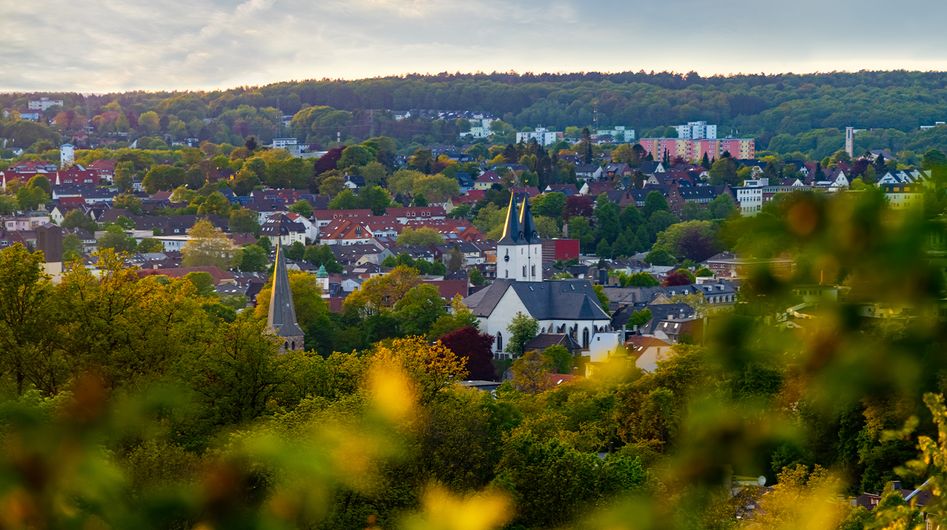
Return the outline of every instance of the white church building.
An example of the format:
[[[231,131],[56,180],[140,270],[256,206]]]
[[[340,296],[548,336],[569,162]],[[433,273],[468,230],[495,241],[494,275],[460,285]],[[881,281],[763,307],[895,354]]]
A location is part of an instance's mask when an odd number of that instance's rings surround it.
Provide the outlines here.
[[[497,245],[497,280],[489,286],[467,297],[464,302],[478,318],[480,330],[494,337],[494,354],[500,358],[510,357],[506,351],[509,324],[517,313],[525,313],[539,322],[539,333],[567,333],[582,347],[588,349],[597,333],[609,332],[611,319],[601,307],[591,282],[587,280],[542,280],[542,244],[534,224],[528,200],[525,196],[520,203],[514,194],[510,200],[502,236]]]

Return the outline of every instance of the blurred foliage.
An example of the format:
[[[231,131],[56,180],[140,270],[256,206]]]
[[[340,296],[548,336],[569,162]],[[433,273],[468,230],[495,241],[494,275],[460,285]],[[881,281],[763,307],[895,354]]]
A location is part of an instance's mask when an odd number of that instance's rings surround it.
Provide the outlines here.
[[[566,365],[560,356],[529,352],[512,366],[513,379],[490,393],[461,387],[471,354],[421,336],[401,337],[397,330],[424,321],[428,329],[461,330],[477,337],[469,315],[446,316],[412,269],[404,267],[350,296],[345,315],[330,317],[310,277],[291,277],[301,325],[316,336],[310,349],[326,343],[318,330],[350,318],[358,346],[346,353],[280,352],[265,328],[265,296],[257,312],[235,312],[195,278],[141,277],[110,249],[98,254],[96,272],[72,265],[55,284],[43,273],[43,257],[17,244],[0,252],[0,526],[12,528],[616,528],[914,528],[941,515],[947,469],[947,410],[942,403],[947,371],[944,291],[947,239],[942,192],[932,192],[921,210],[893,211],[880,194],[866,191],[831,195],[801,193],[779,196],[754,217],[729,220],[718,236],[749,262],[737,305],[706,314],[703,337],[693,345],[678,345],[654,372],[643,373],[621,352],[606,364],[586,364],[591,376],[553,386],[548,372]],[[930,492],[925,508],[888,487],[892,479]],[[874,511],[851,507],[846,497],[866,491],[884,494]],[[770,487],[733,488],[739,478],[763,475]]]

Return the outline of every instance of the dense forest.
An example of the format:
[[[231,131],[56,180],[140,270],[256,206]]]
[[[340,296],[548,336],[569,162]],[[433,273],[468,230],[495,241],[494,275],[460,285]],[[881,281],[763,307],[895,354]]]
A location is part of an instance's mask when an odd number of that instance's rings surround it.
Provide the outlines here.
[[[704,340],[676,346],[675,354],[650,374],[636,369],[621,352],[587,378],[561,385],[549,384],[558,356],[550,352],[524,352],[510,367],[512,378],[493,393],[461,387],[457,381],[486,368],[476,351],[491,345],[458,301],[452,314],[429,311],[430,289],[416,283],[417,272],[408,265],[367,283],[347,300],[343,319],[353,319],[352,333],[374,333],[370,343],[350,341],[352,350],[281,353],[265,327],[267,293],[261,293],[256,311],[235,311],[199,278],[141,277],[109,249],[98,254],[99,276],[72,265],[56,285],[42,272],[42,257],[18,244],[0,251],[0,498],[5,528],[510,528],[921,528],[922,510],[889,489],[873,512],[851,506],[845,496],[884,489],[888,480],[900,479],[908,487],[926,484],[933,497],[923,510],[938,522],[947,474],[947,389],[944,192],[931,193],[922,211],[892,211],[880,192],[780,195],[753,218],[730,218],[718,235],[730,247],[759,258],[793,255],[793,271],[773,269],[764,260],[750,270],[733,309],[708,313]],[[329,326],[312,276],[300,273],[289,280],[307,334]],[[750,486],[734,496],[730,486],[738,476],[765,476],[771,490]],[[823,293],[803,304],[801,291]]]
[[[500,131],[506,141],[511,131],[540,125],[555,128],[624,125],[637,129],[640,137],[667,133],[667,126],[699,119],[718,124],[719,134],[757,137],[759,149],[784,153],[799,152],[818,159],[829,155],[842,145],[845,126],[867,130],[855,140],[858,150],[873,148],[922,152],[930,148],[947,149],[947,128],[918,129],[947,118],[947,76],[938,72],[860,72],[852,73],[749,75],[705,78],[695,74],[649,73],[587,74],[464,74],[418,75],[350,81],[312,80],[206,92],[133,92],[94,95],[46,94],[64,100],[64,108],[51,108],[47,116],[68,139],[90,120],[99,133],[130,133],[134,137],[158,134],[175,141],[190,137],[238,145],[250,134],[267,141],[275,135],[296,135],[300,140],[326,146],[340,136],[345,140],[359,140],[378,135],[392,136],[405,144],[455,143],[459,132],[468,127],[466,121],[415,113],[409,120],[394,120],[391,110],[466,111],[485,113],[503,120]],[[34,94],[0,94],[0,106],[20,110]],[[5,131],[17,146],[28,147],[27,139]],[[289,127],[280,122],[283,115],[294,117]]]

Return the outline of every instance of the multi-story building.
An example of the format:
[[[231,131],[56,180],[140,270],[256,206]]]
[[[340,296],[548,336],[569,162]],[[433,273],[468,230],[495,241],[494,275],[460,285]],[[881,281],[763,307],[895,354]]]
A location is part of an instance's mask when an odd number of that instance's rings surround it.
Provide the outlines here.
[[[60,146],[60,168],[67,168],[75,163],[75,147],[71,144],[67,143]]]
[[[479,119],[470,119],[470,128],[468,131],[460,133],[460,138],[465,139],[485,139],[491,136],[493,133],[491,128],[493,120],[492,118],[481,118]]]
[[[635,130],[624,126],[616,126],[611,129],[596,130],[596,139],[600,140],[605,137],[610,137],[614,143],[630,143],[634,141],[635,137]]]
[[[28,109],[36,111],[46,111],[49,107],[57,106],[62,107],[64,103],[61,99],[57,100],[53,100],[46,97],[42,97],[38,100],[30,100],[28,103]]]
[[[678,138],[683,139],[717,139],[717,125],[708,125],[706,121],[696,121],[681,125],[674,126],[677,132]]]
[[[755,155],[755,140],[750,138],[700,139],[659,138],[642,138],[638,142],[646,151],[651,153],[655,160],[661,160],[666,151],[670,159],[680,158],[687,161],[696,161],[701,159],[705,153],[709,159],[720,158],[726,151],[735,159],[744,160],[753,159]]]
[[[540,145],[545,146],[552,145],[563,138],[562,132],[548,131],[546,128],[538,127],[533,131],[519,132],[516,133],[516,143],[525,143],[535,139]]]

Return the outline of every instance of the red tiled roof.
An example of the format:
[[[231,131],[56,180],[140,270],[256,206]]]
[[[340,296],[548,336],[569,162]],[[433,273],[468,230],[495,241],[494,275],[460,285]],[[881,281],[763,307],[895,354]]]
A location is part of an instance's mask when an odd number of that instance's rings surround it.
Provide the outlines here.
[[[224,271],[215,266],[200,266],[198,267],[184,267],[157,269],[141,269],[137,271],[140,278],[157,275],[164,275],[173,278],[182,278],[192,272],[206,272],[212,276],[216,284],[234,281],[234,276],[228,271]]]
[[[468,296],[469,285],[467,280],[424,280],[422,283],[433,285],[438,288],[439,295],[447,300],[451,300],[456,294],[464,297]]]

